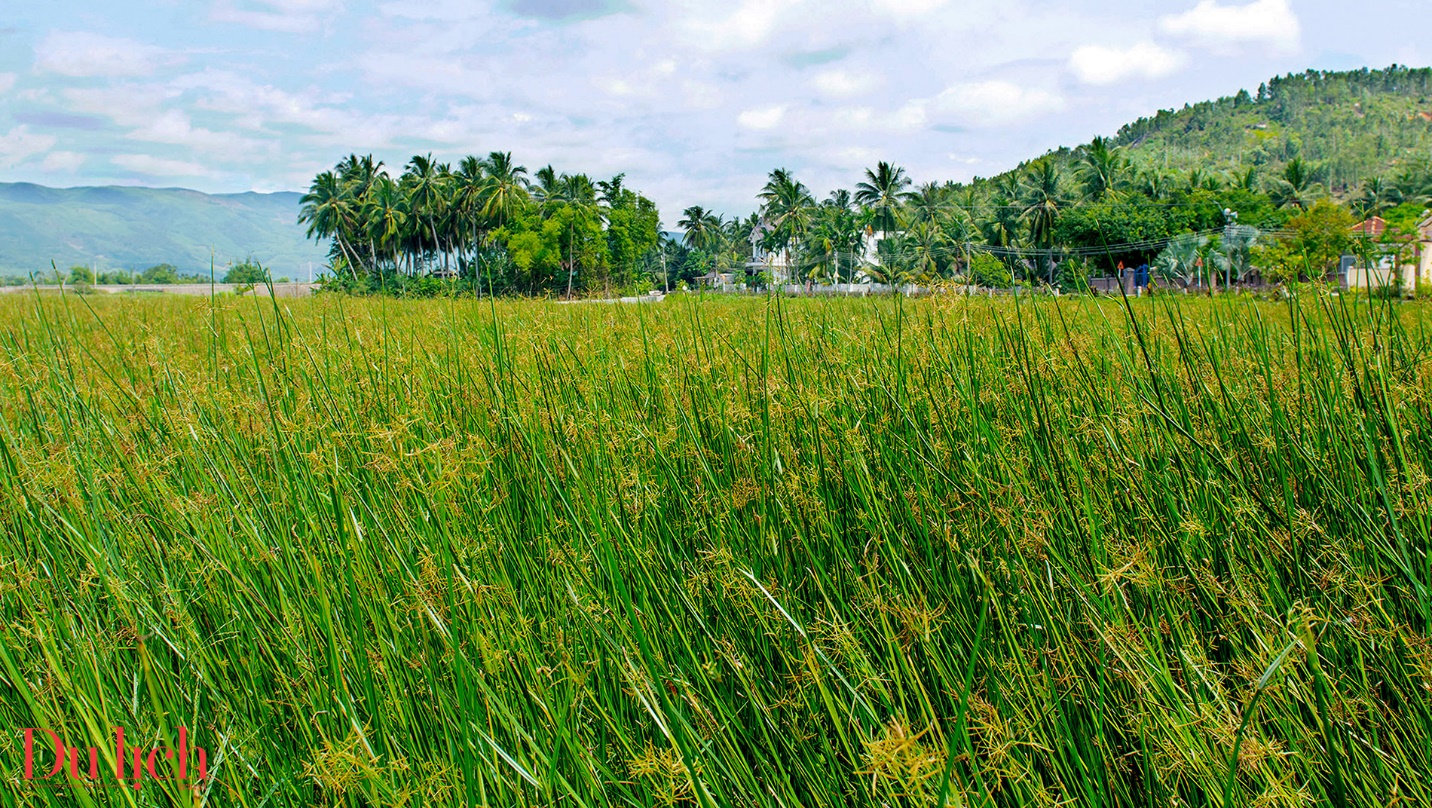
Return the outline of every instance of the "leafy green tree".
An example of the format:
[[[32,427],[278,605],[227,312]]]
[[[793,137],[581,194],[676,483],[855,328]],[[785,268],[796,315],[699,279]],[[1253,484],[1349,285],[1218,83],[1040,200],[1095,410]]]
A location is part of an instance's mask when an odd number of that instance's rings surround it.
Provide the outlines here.
[[[1004,289],[1009,288],[1013,285],[1013,276],[1007,264],[989,253],[979,252],[972,255],[969,260],[965,275],[967,282],[980,287]]]
[[[1288,228],[1291,232],[1290,242],[1296,251],[1303,257],[1307,275],[1314,278],[1323,276],[1336,267],[1342,255],[1348,254],[1354,248],[1354,236],[1352,229],[1356,223],[1351,213],[1344,208],[1326,199],[1320,199],[1303,213],[1288,221]]]
[[[81,265],[75,265],[70,268],[68,274],[68,282],[73,284],[77,283],[94,284],[97,277],[91,268]]]
[[[139,282],[147,284],[175,284],[181,282],[177,268],[169,264],[159,264],[148,268],[141,273]]]
[[[258,263],[250,259],[236,264],[230,267],[223,277],[222,282],[226,284],[249,285],[257,285],[267,283],[269,279],[269,271]]]

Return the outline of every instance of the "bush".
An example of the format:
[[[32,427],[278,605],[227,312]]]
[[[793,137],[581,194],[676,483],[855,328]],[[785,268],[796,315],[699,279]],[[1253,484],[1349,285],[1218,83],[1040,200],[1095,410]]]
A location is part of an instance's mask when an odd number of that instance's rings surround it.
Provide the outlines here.
[[[88,267],[77,265],[70,268],[68,282],[72,284],[77,284],[81,283],[92,284],[95,282],[95,274],[93,270]]]
[[[975,255],[970,259],[966,273],[968,282],[977,286],[997,288],[1010,288],[1013,284],[1013,276],[1009,268],[1004,262],[992,255],[985,253],[980,253]]]
[[[222,282],[226,284],[253,285],[269,283],[269,272],[257,262],[250,259],[230,267],[224,275]]]

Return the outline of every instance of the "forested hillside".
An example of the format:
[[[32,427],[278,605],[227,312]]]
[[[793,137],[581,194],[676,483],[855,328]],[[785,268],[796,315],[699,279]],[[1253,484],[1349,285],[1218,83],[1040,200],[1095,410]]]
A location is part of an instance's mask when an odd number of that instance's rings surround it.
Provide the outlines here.
[[[1255,96],[1246,91],[1219,100],[1188,105],[1180,110],[1167,110],[1122,127],[1113,143],[1126,147],[1134,163],[1143,168],[1224,170],[1234,172],[1255,168],[1266,174],[1278,174],[1289,161],[1300,158],[1312,167],[1314,181],[1323,183],[1334,195],[1351,194],[1368,178],[1381,176],[1390,179],[1408,174],[1412,164],[1432,157],[1432,70],[1394,66],[1387,69],[1346,72],[1307,72],[1274,79],[1262,85]]]

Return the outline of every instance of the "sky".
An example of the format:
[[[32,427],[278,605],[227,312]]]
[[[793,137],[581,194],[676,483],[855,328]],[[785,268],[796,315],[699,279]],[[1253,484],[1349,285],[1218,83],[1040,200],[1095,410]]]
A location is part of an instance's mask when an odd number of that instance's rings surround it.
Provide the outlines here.
[[[417,153],[455,162],[463,155],[511,150],[518,163],[603,178],[625,172],[628,184],[659,202],[668,227],[694,203],[728,214],[748,213],[770,169],[787,167],[818,194],[853,185],[880,159],[902,165],[918,183],[990,176],[1061,145],[1076,145],[1161,109],[1251,90],[1272,76],[1301,70],[1428,64],[1427,0],[1381,0],[1363,13],[1339,0],[412,0],[10,0],[0,22],[0,180],[63,186],[119,184],[193,188],[209,192],[304,190],[315,175],[350,153],[372,154],[397,168]]]

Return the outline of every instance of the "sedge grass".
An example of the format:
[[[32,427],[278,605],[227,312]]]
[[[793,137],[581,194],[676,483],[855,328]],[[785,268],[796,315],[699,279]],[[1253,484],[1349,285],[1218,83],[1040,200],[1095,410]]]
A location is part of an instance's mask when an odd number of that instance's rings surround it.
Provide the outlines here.
[[[1432,643],[1429,638],[1430,309],[1322,298],[1287,301],[687,300],[637,307],[556,306],[542,303],[350,300],[99,300],[19,297],[0,301],[0,662],[0,788],[8,805],[189,805],[196,797],[162,782],[138,792],[34,788],[20,779],[18,727],[50,727],[78,744],[105,746],[112,726],[160,746],[184,725],[210,746],[216,777],[197,798],[210,805],[777,806],[1432,805]]]

